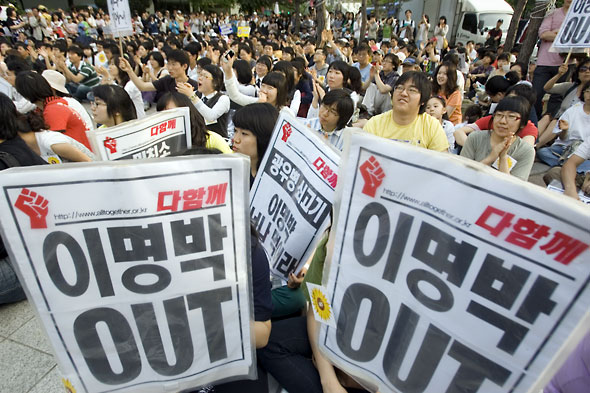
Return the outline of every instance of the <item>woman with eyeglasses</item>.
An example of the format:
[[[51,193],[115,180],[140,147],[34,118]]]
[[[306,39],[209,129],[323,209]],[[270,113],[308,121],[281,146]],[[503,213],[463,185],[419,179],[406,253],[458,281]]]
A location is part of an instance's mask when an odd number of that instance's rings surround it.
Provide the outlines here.
[[[473,132],[469,134],[460,155],[493,167],[501,172],[506,173],[527,181],[532,167],[535,155],[534,148],[517,136],[527,124],[530,111],[530,102],[523,97],[515,96],[503,98],[498,104],[493,115],[493,125],[491,130]]]
[[[102,125],[98,128],[103,128],[115,126],[124,122],[137,119],[137,115],[135,106],[128,93],[122,87],[115,85],[99,85],[92,90],[95,99],[91,103],[91,107],[94,120],[96,123]]]
[[[223,73],[216,65],[210,64],[204,66],[200,72],[198,78],[198,95],[194,90],[193,86],[188,83],[181,83],[177,84],[177,91],[189,97],[195,107],[205,120],[208,130],[215,132],[224,138],[228,137],[227,127],[229,118],[230,102],[229,97],[221,92],[223,85]]]
[[[580,101],[579,97],[582,96],[582,88],[586,82],[590,82],[590,59],[584,59],[578,66],[572,76],[572,82],[556,83],[560,78],[568,72],[568,66],[564,64],[559,67],[558,74],[553,77],[543,86],[546,93],[561,95],[563,99],[559,108],[556,112],[552,113],[546,112],[541,118],[538,124],[539,132],[539,140],[537,144],[537,149],[543,146],[554,138],[552,131],[555,128],[557,121],[566,110]]]

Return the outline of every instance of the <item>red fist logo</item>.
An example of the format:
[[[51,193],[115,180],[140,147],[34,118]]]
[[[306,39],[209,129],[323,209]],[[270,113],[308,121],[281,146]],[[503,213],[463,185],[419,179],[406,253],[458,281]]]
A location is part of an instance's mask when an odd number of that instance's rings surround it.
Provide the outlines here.
[[[103,142],[104,146],[108,149],[109,149],[110,153],[112,154],[117,152],[117,149],[116,144],[117,144],[116,140],[110,137],[107,137]]]
[[[286,142],[292,133],[292,128],[290,124],[289,123],[285,123],[287,124],[283,125],[282,130],[283,135],[282,136],[282,141]]]
[[[30,220],[31,228],[34,229],[47,228],[46,219],[48,212],[48,206],[49,202],[42,196],[24,187],[16,201],[15,206],[17,208],[29,216]]]
[[[379,163],[372,155],[368,160],[363,163],[359,168],[362,176],[365,182],[362,193],[375,198],[377,188],[381,185],[385,174]]]

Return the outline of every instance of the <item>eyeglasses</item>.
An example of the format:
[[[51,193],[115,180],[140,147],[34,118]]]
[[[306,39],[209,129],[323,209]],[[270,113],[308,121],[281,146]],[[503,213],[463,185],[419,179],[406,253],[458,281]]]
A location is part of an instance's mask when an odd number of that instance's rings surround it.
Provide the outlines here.
[[[590,67],[587,66],[583,66],[579,68],[579,72],[585,72],[590,71]]]
[[[102,102],[92,101],[91,100],[90,105],[92,108],[96,108],[98,106],[106,106],[106,103],[101,101]]]
[[[394,88],[394,91],[398,93],[403,93],[401,92],[405,91],[409,94],[415,95],[420,94],[420,92],[416,87],[412,86],[407,87],[400,85],[399,85]]]
[[[513,114],[495,113],[494,115],[494,119],[499,121],[503,119],[509,121],[517,121],[521,119],[521,116],[520,116]]]

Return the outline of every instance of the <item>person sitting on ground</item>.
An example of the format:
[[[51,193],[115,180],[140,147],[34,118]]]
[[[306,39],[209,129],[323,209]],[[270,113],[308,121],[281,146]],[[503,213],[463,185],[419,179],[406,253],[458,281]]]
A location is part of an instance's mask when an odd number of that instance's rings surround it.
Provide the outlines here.
[[[189,63],[188,55],[182,50],[171,50],[167,56],[168,60],[167,67],[169,74],[157,80],[150,82],[145,82],[139,77],[135,73],[129,62],[124,58],[120,58],[120,62],[119,66],[121,70],[127,73],[135,85],[142,91],[157,91],[155,101],[157,101],[164,93],[177,90],[177,84],[187,83],[191,84],[196,91],[199,87],[197,82],[189,78],[186,73]]]
[[[518,136],[527,123],[530,110],[529,101],[522,97],[505,97],[498,105],[494,114],[494,120],[492,129],[488,131],[479,131],[471,133],[467,138],[460,155],[493,167],[504,173],[510,174],[527,182],[535,157],[534,148],[529,144],[522,141]]]
[[[96,158],[91,151],[79,142],[59,132],[52,131],[48,131],[42,114],[37,111],[32,111],[25,115],[20,115],[18,121],[19,131],[19,135],[27,144],[29,148],[50,164],[58,164],[64,162],[87,162],[92,161]]]
[[[536,126],[530,119],[535,113],[534,105],[535,99],[535,94],[533,88],[529,85],[520,83],[510,87],[507,91],[507,96],[519,96],[528,100],[531,106],[531,111],[529,115],[529,120],[525,127],[518,134],[521,139],[532,146],[534,146],[538,133]],[[474,131],[487,130],[491,130],[493,127],[493,115],[488,115],[473,122],[456,129],[454,133],[456,142],[459,146],[463,146],[469,134]]]
[[[92,149],[85,133],[88,129],[81,116],[73,109],[68,104],[66,100],[56,95],[54,91],[45,78],[41,75],[32,71],[26,71],[18,74],[15,81],[15,86],[18,92],[25,98],[36,105],[43,113],[44,118],[49,130],[54,131],[62,132],[81,143],[89,149]]]
[[[426,104],[431,95],[432,88],[430,82],[422,72],[411,71],[404,74],[398,79],[393,89],[392,110],[373,117],[363,127],[365,131],[375,135],[412,144],[412,145],[442,152],[448,151],[449,146],[447,138],[439,121],[425,113]]]
[[[354,113],[354,103],[349,93],[343,89],[332,90],[325,94],[322,99],[319,98],[321,89],[317,83],[314,83],[314,96],[311,107],[307,115],[308,119],[319,118],[319,127],[314,129],[331,145],[335,148],[341,151],[343,147],[345,130]]]
[[[122,87],[115,85],[102,85],[95,87],[92,91],[95,100],[91,102],[91,106],[93,117],[96,123],[102,125],[98,128],[112,127],[128,121],[137,119],[135,106],[128,94]]]
[[[433,81],[433,94],[442,97],[446,102],[446,107],[448,119],[455,125],[461,123],[462,117],[461,111],[462,99],[462,95],[457,83],[457,72],[455,64],[449,61],[445,61],[436,69]]]
[[[582,102],[575,105],[564,112],[553,131],[558,137],[551,146],[542,148],[537,151],[538,156],[541,161],[552,167],[562,165],[564,161],[568,158],[578,145],[590,138],[590,81],[583,85],[582,92],[579,97]],[[583,163],[578,168],[578,172],[590,170],[590,164]]]
[[[188,107],[190,111],[190,119],[192,146],[197,147],[204,147],[210,149],[215,149],[225,154],[232,153],[232,151],[225,139],[215,132],[208,131],[203,117],[198,111],[187,96],[178,92],[168,92],[161,97],[157,104],[157,111],[165,110],[182,107]]]
[[[28,147],[26,143],[19,137],[18,130],[18,120],[19,114],[12,100],[4,94],[0,92],[0,151],[2,154],[2,159],[0,159],[0,171],[15,166],[22,166],[43,165],[47,163]],[[15,262],[10,260],[2,239],[0,239],[0,304],[13,303],[27,298],[12,265]]]
[[[100,67],[97,70],[103,77],[101,84],[113,84],[115,83],[119,86],[124,88],[134,103],[138,119],[145,117],[145,112],[144,103],[141,92],[134,83],[130,80],[129,75],[120,68],[119,56],[114,56],[112,61],[108,68]]]
[[[178,92],[187,96],[205,120],[208,130],[215,132],[225,138],[227,137],[228,113],[230,109],[230,101],[229,97],[221,92],[223,85],[223,74],[220,68],[212,64],[203,67],[203,70],[199,73],[198,90],[199,94],[196,94],[191,84],[187,83],[178,84]]]
[[[588,82],[590,82],[590,58],[580,62],[572,76],[572,82],[568,82],[556,83],[561,78],[568,72],[568,66],[564,64],[560,66],[557,74],[544,85],[544,89],[547,93],[551,93],[552,97],[561,96],[563,97],[559,108],[555,113],[544,113],[539,122],[539,140],[537,144],[537,148],[541,148],[549,142],[555,137],[552,133],[556,125],[557,121],[567,109],[580,102],[579,98],[582,94],[582,87]]]
[[[454,127],[453,123],[448,120],[447,110],[446,108],[447,104],[444,98],[439,96],[432,96],[428,101],[426,105],[426,113],[436,119],[440,122],[447,137],[449,144],[449,152],[456,153],[455,146]]]
[[[395,55],[390,53],[385,56],[381,65],[377,65],[371,68],[371,78],[373,82],[367,89],[362,103],[370,116],[383,113],[391,109],[391,93],[396,82],[399,77],[397,70],[399,67],[399,58]]]
[[[100,79],[93,66],[83,61],[84,55],[83,51],[80,47],[73,45],[68,48],[68,57],[71,63],[72,64],[68,67],[64,59],[58,59],[56,65],[58,70],[65,76],[68,81],[67,88],[72,96],[80,100],[87,100],[87,95],[93,87],[99,85]]]
[[[578,146],[574,152],[565,163],[561,169],[561,180],[564,187],[564,194],[575,199],[579,199],[577,187],[588,196],[590,196],[590,171],[585,173],[578,170],[579,167],[583,164],[590,165],[590,138]]]

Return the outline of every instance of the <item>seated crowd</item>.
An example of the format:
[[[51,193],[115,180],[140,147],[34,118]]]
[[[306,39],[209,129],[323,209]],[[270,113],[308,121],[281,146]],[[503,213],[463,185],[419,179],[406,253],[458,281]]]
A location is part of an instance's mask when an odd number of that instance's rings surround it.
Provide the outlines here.
[[[566,195],[578,199],[578,190],[590,194],[590,58],[573,55],[569,64],[561,65],[551,79],[535,81],[532,64],[516,62],[515,52],[505,53],[496,35],[491,37],[490,46],[468,42],[442,45],[446,33],[442,19],[434,37],[418,36],[406,26],[385,38],[386,23],[365,39],[351,38],[342,28],[315,32],[312,21],[305,20],[304,33],[295,35],[286,18],[250,16],[248,22],[229,15],[192,14],[187,18],[159,13],[134,17],[135,34],[118,41],[113,39],[102,11],[56,12],[52,16],[40,6],[22,19],[9,7],[0,49],[0,74],[13,88],[11,98],[0,92],[0,150],[13,158],[0,160],[0,168],[96,160],[85,131],[119,125],[161,110],[189,107],[192,151],[238,152],[251,158],[250,186],[254,180],[281,110],[299,118],[331,146],[341,152],[345,133],[355,130],[470,159],[527,182],[535,160],[551,167],[543,179],[562,181]],[[318,326],[308,305],[306,282],[320,284],[326,255],[327,233],[318,247],[307,270],[285,282],[270,282],[266,257],[254,233],[252,243],[256,341],[259,376],[258,381],[240,381],[202,389],[210,391],[265,391],[267,373],[272,375],[288,392],[363,392],[364,388],[332,365],[317,348],[316,334]],[[0,305],[26,298],[3,246],[0,264]],[[249,38],[221,35],[221,21],[234,26],[251,26]],[[46,19],[40,37],[31,18]]]

